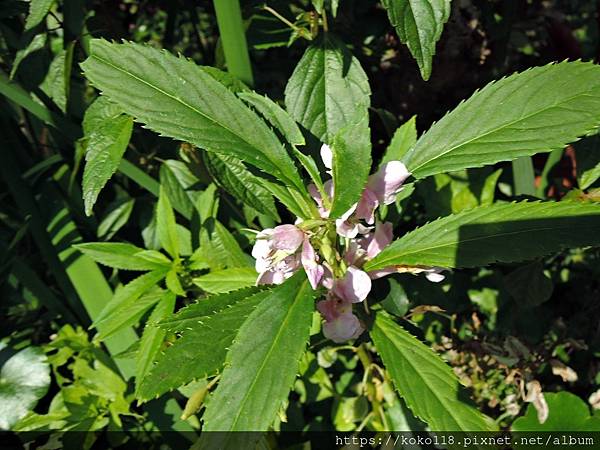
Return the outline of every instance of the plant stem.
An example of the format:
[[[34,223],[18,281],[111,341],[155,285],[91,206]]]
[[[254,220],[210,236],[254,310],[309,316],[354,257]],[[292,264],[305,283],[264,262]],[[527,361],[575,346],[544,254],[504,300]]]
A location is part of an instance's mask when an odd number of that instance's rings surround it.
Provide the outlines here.
[[[239,1],[237,0],[214,0],[214,4],[221,41],[228,69],[229,72],[250,86],[254,84],[252,69],[249,57],[245,32]]]
[[[527,195],[534,196],[536,195],[535,184],[535,178],[532,160],[531,157],[522,157],[512,161],[514,186],[515,190],[515,195]]]

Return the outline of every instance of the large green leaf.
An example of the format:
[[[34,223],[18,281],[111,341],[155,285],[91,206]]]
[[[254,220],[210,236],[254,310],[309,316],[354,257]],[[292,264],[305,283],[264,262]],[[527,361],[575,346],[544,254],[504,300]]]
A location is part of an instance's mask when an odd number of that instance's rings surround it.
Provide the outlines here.
[[[50,370],[44,353],[41,349],[33,347],[27,347],[6,359],[0,370],[0,430],[10,429],[16,422],[27,414],[46,393],[50,384]],[[1,357],[4,352],[10,351],[0,343]]]
[[[270,293],[266,291],[259,291],[257,287],[202,299],[196,303],[184,308],[172,317],[162,321],[160,327],[180,332],[181,336],[162,352],[157,355],[155,363],[139,383],[137,395],[141,400],[147,400],[183,385],[195,379],[199,379],[214,374],[220,370],[225,360],[226,354],[241,324],[256,307]]]
[[[315,295],[308,282],[305,274],[301,271],[281,285],[273,289],[269,294],[251,314],[241,327],[227,356],[225,368],[217,389],[211,398],[204,416],[204,431],[260,431],[267,430],[286,399],[296,376],[300,359],[308,341],[314,306],[313,300]],[[205,445],[213,439],[218,440],[218,445],[212,448],[248,448],[235,441],[239,436],[234,433],[208,433],[201,438]]]
[[[443,28],[449,17],[451,9],[450,0],[383,0],[382,4],[387,9],[389,20],[395,28],[402,43],[406,44],[419,66],[423,79],[428,80],[431,74],[433,57],[435,53],[435,46],[441,36]]]
[[[439,358],[431,349],[395,323],[387,313],[378,311],[371,333],[373,341],[398,392],[415,415],[427,423],[432,431],[492,431],[497,428],[491,419],[483,414],[470,402],[452,369]]]
[[[212,218],[208,218],[203,224],[200,236],[200,246],[194,254],[196,258],[205,261],[211,270],[219,270],[227,267],[231,268],[236,267],[246,267],[253,266],[254,260],[242,250],[239,244],[229,230],[223,224]]]
[[[86,76],[99,89],[138,121],[163,135],[188,142],[210,151],[236,157],[291,185],[303,189],[302,183],[292,160],[276,136],[263,121],[229,90],[201,67],[188,60],[147,46],[131,43],[116,44],[97,39],[91,41],[91,55],[82,65]]]
[[[417,142],[414,148],[405,156],[404,161],[415,177],[420,178],[433,174],[496,163],[561,148],[600,125],[600,67],[592,63],[576,62],[562,62],[528,70],[489,84],[432,126]]]
[[[290,115],[323,142],[330,143],[340,129],[356,120],[362,114],[367,116],[370,103],[370,89],[367,77],[359,63],[340,40],[326,33],[321,39],[309,47],[301,59],[288,82],[285,92],[286,108]]]
[[[199,190],[197,185],[199,180],[190,170],[185,163],[175,160],[165,160],[161,166],[160,171],[160,183],[167,195],[174,209],[178,211],[185,217],[190,219],[195,211],[199,194]]]
[[[371,147],[370,132],[368,124],[368,115],[362,115],[357,123],[352,123],[341,129],[335,137],[331,146],[333,154],[332,169],[332,174],[334,189],[334,197],[330,217],[336,218],[342,215],[355,203],[359,200],[371,168]]]
[[[130,140],[133,127],[133,122],[132,118],[123,114],[116,105],[112,104],[104,98],[99,98],[87,109],[83,123],[85,155],[86,162],[84,171],[82,184],[86,215],[90,215],[100,192],[107,182],[117,170]]]
[[[233,157],[207,153],[204,158],[205,164],[207,168],[217,183],[233,196],[243,202],[260,212],[268,215],[276,220],[280,220],[271,194],[263,186],[263,181],[251,173],[240,160]]]
[[[143,249],[128,243],[112,243],[92,242],[74,245],[74,247],[91,258],[98,263],[114,268],[125,270],[152,270],[170,266],[170,261],[165,257],[163,261],[158,259],[150,260],[139,255],[145,255],[146,251]]]
[[[528,260],[567,248],[595,245],[600,245],[600,205],[564,201],[562,202],[530,202],[495,204],[491,206],[483,206],[468,210],[433,221],[405,235],[391,244],[372,260],[365,264],[366,271],[397,265],[455,267],[477,267],[496,262],[508,262]]]

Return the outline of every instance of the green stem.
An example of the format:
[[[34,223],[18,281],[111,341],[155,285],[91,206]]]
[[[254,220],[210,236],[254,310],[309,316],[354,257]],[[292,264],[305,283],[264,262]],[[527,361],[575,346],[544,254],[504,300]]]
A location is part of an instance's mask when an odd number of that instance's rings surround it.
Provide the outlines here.
[[[214,0],[214,4],[220,35],[221,42],[229,72],[250,86],[254,84],[252,69],[250,62],[245,32],[245,28],[243,23],[239,0]]]
[[[553,151],[549,154],[541,175],[540,184],[538,187],[536,192],[538,197],[544,198],[547,189],[549,184],[549,180],[548,178],[551,171],[557,163],[561,160],[563,153],[563,149],[558,149]]]

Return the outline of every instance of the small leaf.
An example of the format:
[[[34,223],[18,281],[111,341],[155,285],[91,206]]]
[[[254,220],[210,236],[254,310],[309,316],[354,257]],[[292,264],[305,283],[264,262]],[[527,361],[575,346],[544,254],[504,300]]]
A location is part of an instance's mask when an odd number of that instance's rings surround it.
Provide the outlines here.
[[[395,323],[387,313],[378,311],[371,333],[371,337],[400,396],[405,400],[407,405],[416,416],[427,423],[432,431],[493,431],[498,428],[491,419],[483,414],[465,397],[465,393],[452,369],[446,364],[428,347]]]
[[[135,199],[132,198],[124,201],[121,200],[116,202],[109,206],[109,210],[98,226],[97,234],[98,238],[102,238],[109,241],[129,220],[135,204]]]
[[[395,28],[402,43],[407,44],[411,53],[418,63],[423,80],[428,80],[431,74],[433,57],[435,53],[435,46],[441,36],[443,28],[451,13],[450,0],[383,0],[382,4],[387,9],[389,20]]]
[[[162,292],[151,292],[147,295],[144,295],[158,284],[166,275],[169,269],[163,268],[140,276],[116,291],[113,297],[110,301],[102,310],[92,325],[99,331],[98,339],[103,340],[121,329],[136,323],[144,312],[150,308],[160,300]]]
[[[24,49],[18,50],[15,56],[10,73],[10,79],[13,79],[22,61],[26,58],[31,54],[44,48],[46,41],[46,33],[41,33],[34,36],[31,41]]]
[[[562,148],[600,125],[600,67],[592,63],[576,62],[563,62],[534,68],[491,83],[473,95],[436,123],[420,137],[413,149],[406,154],[403,161],[416,178],[504,161]]]
[[[173,293],[168,292],[164,294],[155,307],[146,324],[140,340],[140,346],[137,353],[136,370],[136,374],[135,378],[137,391],[142,380],[147,374],[152,367],[152,362],[158,355],[166,334],[165,330],[158,327],[158,322],[171,316],[174,310],[176,297]]]
[[[303,190],[304,188],[293,162],[276,136],[260,118],[229,90],[204,69],[190,61],[151,47],[132,43],[117,44],[94,38],[91,42],[91,55],[82,65],[86,76],[95,86],[137,120],[158,133],[193,144],[208,151],[235,157],[253,165],[287,184]]]
[[[213,294],[224,293],[251,286],[255,284],[258,275],[254,268],[249,267],[247,268],[231,268],[213,272],[194,278],[193,283],[205,291]]]
[[[266,431],[272,423],[277,413],[287,398],[297,373],[300,360],[308,342],[314,309],[314,292],[311,288],[304,273],[300,271],[283,284],[272,289],[268,295],[249,316],[240,329],[227,356],[225,368],[217,389],[211,398],[204,415],[204,431],[232,431],[243,430]],[[205,439],[212,444],[219,444],[212,448],[250,448],[252,445],[231,445],[240,437],[233,433],[206,434],[201,436],[201,445]],[[215,438],[218,442],[210,441]]]
[[[97,262],[106,266],[118,269],[127,270],[137,270],[141,271],[159,269],[165,265],[158,262],[148,260],[147,258],[140,257],[139,254],[145,250],[131,244],[123,243],[110,243],[92,242],[74,245],[74,247]]]
[[[91,215],[93,207],[102,189],[118,168],[131,137],[133,126],[132,118],[115,111],[115,107],[104,100],[97,100],[88,110],[84,119],[84,143],[86,152],[85,157],[86,161],[82,184],[86,215]]]
[[[416,120],[416,116],[414,116],[403,124],[395,131],[391,141],[385,152],[380,164],[380,166],[388,162],[401,160],[404,156],[415,144],[417,139]]]
[[[350,124],[363,115],[368,116],[371,93],[367,77],[358,61],[338,38],[333,37],[330,33],[326,33],[323,37],[309,47],[297,65],[287,84],[285,92],[285,102],[288,113],[297,121],[323,142],[330,144],[339,130]]]
[[[185,296],[185,292],[178,277],[177,271],[173,267],[167,274],[165,278],[165,282],[168,289],[175,294],[179,296]]]
[[[160,171],[160,184],[164,189],[174,209],[178,211],[187,218],[191,218],[196,207],[197,200],[200,193],[194,187],[199,182],[197,178],[183,162],[174,160],[165,160],[161,166]]]
[[[2,358],[4,362],[0,370],[0,430],[9,430],[12,426],[29,412],[46,393],[50,384],[50,369],[44,353],[41,349],[34,347],[28,347],[7,358]],[[4,344],[0,344],[0,354],[8,352]]]
[[[29,13],[27,17],[25,27],[25,31],[30,30],[42,22],[50,10],[55,0],[31,0],[29,7]]]
[[[373,270],[391,266],[433,266],[457,268],[464,267],[477,267],[496,262],[511,262],[528,260],[565,249],[600,244],[598,229],[600,225],[600,205],[565,201],[561,202],[529,202],[498,204],[479,207],[433,221],[407,234],[395,241],[372,260],[365,263],[364,270]]]
[[[301,132],[296,123],[288,114],[284,109],[267,97],[254,92],[243,92],[238,94],[239,97],[251,105],[270,122],[269,123],[279,130],[289,143],[295,145],[305,145],[305,140]]]
[[[250,206],[259,212],[263,213],[276,220],[280,220],[276,208],[272,196],[263,186],[263,181],[251,173],[244,165],[241,161],[233,157],[206,153],[203,158],[207,168],[216,182],[235,198]]]
[[[580,189],[584,190],[587,189],[595,183],[600,177],[600,134],[594,134],[586,137],[580,141],[575,143],[577,176]]]
[[[333,161],[332,170],[334,197],[330,214],[330,218],[336,218],[342,215],[355,203],[359,201],[371,168],[371,151],[370,132],[368,124],[368,115],[362,115],[357,123],[352,123],[339,131],[332,142]]]
[[[157,226],[157,234],[163,248],[170,254],[172,258],[177,259],[180,253],[179,239],[177,229],[174,212],[164,188],[161,186],[156,210]]]
[[[162,322],[160,326],[165,329],[181,331],[181,336],[165,349],[164,353],[158,354],[155,363],[138,386],[137,397],[143,400],[147,400],[183,385],[195,379],[200,379],[214,374],[220,370],[225,360],[225,356],[239,328],[245,319],[268,294],[268,291],[258,292],[257,287],[199,300],[198,302],[182,309],[174,316]]]
[[[227,267],[248,267],[254,265],[254,261],[249,255],[245,254],[229,230],[218,221],[211,218],[204,222],[200,237],[200,246],[195,253],[195,258],[199,259],[206,262],[212,270],[218,270]]]

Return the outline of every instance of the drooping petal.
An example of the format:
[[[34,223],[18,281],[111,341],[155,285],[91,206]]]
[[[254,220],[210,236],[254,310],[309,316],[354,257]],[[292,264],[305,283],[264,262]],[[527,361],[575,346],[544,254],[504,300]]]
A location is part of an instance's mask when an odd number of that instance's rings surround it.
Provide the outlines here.
[[[389,222],[384,223],[378,223],[366,250],[368,259],[372,259],[382,251],[386,247],[390,244],[393,238],[393,225]]]
[[[381,167],[377,172],[370,177],[367,185],[367,189],[371,190],[376,196],[380,203],[389,204],[395,201],[396,196],[401,189],[403,183],[411,174],[403,163],[399,161],[391,161],[381,166]]]
[[[304,239],[304,232],[292,224],[284,224],[286,225],[281,225],[274,228],[271,240],[272,240],[271,245],[275,250],[282,250],[291,253],[296,251],[302,243]]]
[[[426,278],[431,282],[438,283],[444,280],[445,278],[445,274],[444,276],[441,272],[446,269],[440,268],[431,268],[433,269],[426,270]]]
[[[333,157],[333,153],[331,149],[327,144],[323,144],[321,147],[320,151],[320,155],[323,163],[326,168],[330,170],[332,169]]]
[[[324,262],[322,266],[323,266],[324,272],[321,281],[322,286],[329,290],[333,289],[334,281],[333,274],[331,269],[327,263],[328,262]]]
[[[351,265],[347,270],[343,278],[335,280],[333,288],[333,293],[341,299],[347,302],[354,303],[362,302],[368,295],[372,286],[371,279],[367,273]]]
[[[358,235],[359,228],[357,223],[349,222],[351,221],[340,219],[336,219],[336,233],[341,236],[352,239]]]
[[[377,197],[376,193],[367,187],[363,191],[359,202],[356,211],[356,218],[365,220],[369,224],[373,224],[375,219],[374,218],[374,213],[375,209],[379,206],[379,201]]]
[[[346,313],[340,315],[332,321],[326,321],[323,325],[323,335],[336,343],[342,343],[351,339],[357,338],[364,330],[364,329],[357,317],[351,313]]]
[[[319,265],[317,261],[317,256],[312,245],[310,243],[309,239],[305,238],[302,245],[302,251],[301,258],[302,264],[306,272],[308,280],[311,285],[313,289],[317,289],[319,283],[324,273],[324,269],[323,266]]]

